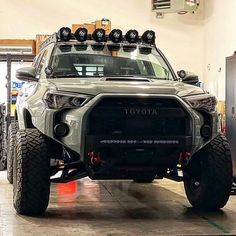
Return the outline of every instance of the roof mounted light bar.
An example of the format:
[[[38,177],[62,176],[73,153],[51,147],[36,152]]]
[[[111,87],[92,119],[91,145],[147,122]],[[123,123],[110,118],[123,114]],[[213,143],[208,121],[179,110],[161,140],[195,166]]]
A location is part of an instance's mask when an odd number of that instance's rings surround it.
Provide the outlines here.
[[[97,29],[96,28],[92,35],[92,39],[99,43],[107,41],[106,40],[106,34],[104,29],[100,28]]]
[[[155,41],[156,37],[154,31],[150,30],[145,31],[142,36],[139,36],[138,31],[134,29],[130,30],[124,35],[123,35],[121,30],[117,29],[113,29],[108,36],[106,33],[104,29],[100,28],[95,30],[92,34],[88,34],[88,32],[86,28],[78,28],[73,34],[70,29],[71,28],[66,27],[62,27],[57,33],[55,33],[50,37],[40,46],[40,50],[41,50],[49,44],[55,42],[66,42],[72,40],[76,40],[79,42],[83,43],[88,40],[94,40],[97,44],[102,43],[110,41],[115,44],[123,43],[134,44],[145,44],[150,46],[155,45]]]
[[[123,39],[122,31],[118,29],[113,29],[110,33],[108,37],[110,41],[112,41],[114,43],[121,43]]]
[[[130,43],[137,43],[139,42],[139,38],[138,31],[136,30],[130,30],[126,33],[125,37],[126,41],[128,41]]]
[[[156,36],[155,37],[155,32],[150,30],[148,30],[144,32],[141,38],[143,40],[141,41],[147,44],[151,44],[151,45],[155,44],[155,40]]]
[[[58,38],[63,41],[68,41],[72,38],[71,29],[67,27],[62,27],[58,32]]]

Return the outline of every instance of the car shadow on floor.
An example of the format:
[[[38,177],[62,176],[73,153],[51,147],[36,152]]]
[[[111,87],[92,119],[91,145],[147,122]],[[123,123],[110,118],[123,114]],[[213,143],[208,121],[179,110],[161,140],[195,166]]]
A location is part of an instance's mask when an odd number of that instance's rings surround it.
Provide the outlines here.
[[[122,217],[124,219],[162,219],[171,218],[176,219],[176,216],[186,220],[197,217],[203,214],[208,214],[216,216],[220,218],[225,218],[226,213],[221,210],[213,212],[201,212],[191,207],[186,198],[186,197],[169,190],[160,186],[155,182],[152,184],[139,184],[128,181],[104,181],[92,183],[87,191],[85,184],[82,188],[79,180],[76,184],[80,186],[72,199],[70,199],[71,193],[63,196],[58,196],[51,201],[52,203],[49,207],[44,217],[45,218],[54,218],[74,220],[79,219],[94,219],[103,220]],[[78,191],[79,188],[82,192],[81,195]],[[64,201],[59,198],[64,196]]]
[[[44,216],[35,218],[31,217],[21,217],[27,222],[37,225],[37,227],[45,227],[45,225],[56,225],[57,229],[63,229],[74,230],[88,228],[93,232],[108,232],[141,235],[151,232],[152,235],[167,234],[200,234],[204,232],[207,234],[218,234],[229,233],[235,228],[234,224],[236,216],[232,217],[232,212],[226,209],[213,212],[198,211],[191,207],[184,195],[183,196],[160,186],[157,181],[151,184],[137,184],[130,181],[98,181],[76,181],[76,185],[64,191],[58,191],[58,185],[52,186],[52,194],[50,204]]]

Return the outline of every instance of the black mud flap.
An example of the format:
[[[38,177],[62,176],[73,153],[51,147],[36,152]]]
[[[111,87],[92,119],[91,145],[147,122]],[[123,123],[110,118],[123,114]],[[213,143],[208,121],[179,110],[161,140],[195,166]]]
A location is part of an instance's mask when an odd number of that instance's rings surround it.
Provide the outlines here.
[[[3,104],[0,104],[0,171],[1,171],[5,169],[4,166],[3,161],[2,163],[3,157],[3,147],[4,149],[3,145],[4,131],[4,117]]]
[[[235,178],[232,185],[231,194],[232,195],[236,195],[236,180]]]

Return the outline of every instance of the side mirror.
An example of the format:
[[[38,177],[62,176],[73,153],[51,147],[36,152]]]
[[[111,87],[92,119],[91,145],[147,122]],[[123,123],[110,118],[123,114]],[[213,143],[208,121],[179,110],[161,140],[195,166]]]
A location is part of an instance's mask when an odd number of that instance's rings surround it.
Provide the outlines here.
[[[16,78],[22,81],[35,81],[35,82],[39,80],[36,77],[36,72],[34,67],[23,67],[25,68],[21,68],[16,71]]]
[[[180,70],[182,71],[178,71],[177,74],[182,80],[182,82],[186,83],[187,84],[196,85],[199,81],[199,80],[198,76],[190,72],[184,71],[186,70]]]

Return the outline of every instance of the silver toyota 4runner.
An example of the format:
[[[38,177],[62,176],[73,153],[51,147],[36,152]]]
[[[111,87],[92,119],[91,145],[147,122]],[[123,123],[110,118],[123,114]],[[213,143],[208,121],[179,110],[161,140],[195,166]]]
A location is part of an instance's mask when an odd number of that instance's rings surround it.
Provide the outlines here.
[[[129,30],[124,36],[120,30],[112,30],[108,36],[103,29],[96,29],[90,36],[85,28],[80,28],[73,34],[68,27],[63,27],[43,44],[31,67],[19,69],[16,74],[17,78],[26,82],[18,97],[15,118],[9,127],[7,160],[8,180],[13,183],[14,193],[14,206],[18,214],[29,215],[39,215],[45,212],[48,205],[50,189],[50,182],[68,182],[88,176],[94,180],[130,179],[138,183],[150,183],[155,179],[169,178],[178,181],[183,181],[188,200],[195,207],[203,209],[220,209],[227,203],[230,194],[232,182],[232,163],[229,145],[225,137],[219,133],[219,124],[216,109],[217,102],[216,98],[197,86],[198,77],[180,70],[177,77],[167,60],[155,44],[155,32],[147,30],[141,37],[136,30]]]

